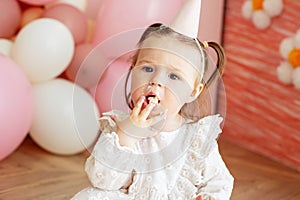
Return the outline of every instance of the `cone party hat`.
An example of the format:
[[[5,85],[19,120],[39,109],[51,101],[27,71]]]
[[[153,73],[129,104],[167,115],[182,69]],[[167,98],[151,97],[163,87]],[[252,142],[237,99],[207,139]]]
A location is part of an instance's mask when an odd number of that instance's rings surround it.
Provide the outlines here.
[[[173,29],[175,31],[184,35],[188,36],[192,38],[197,38],[198,34],[199,23],[200,17],[201,4],[201,0],[186,0],[185,4],[183,6],[179,11],[171,23],[169,27]]]

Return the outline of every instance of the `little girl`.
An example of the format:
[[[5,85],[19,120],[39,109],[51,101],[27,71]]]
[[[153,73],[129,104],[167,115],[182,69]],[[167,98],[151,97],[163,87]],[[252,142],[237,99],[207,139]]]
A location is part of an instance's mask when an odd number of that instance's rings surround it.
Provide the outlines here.
[[[159,24],[155,24],[146,29],[139,42],[137,51],[134,57],[128,77],[131,73],[131,91],[127,101],[132,110],[130,114],[115,111],[104,113],[100,120],[101,135],[95,146],[91,156],[87,159],[85,168],[88,176],[93,186],[85,189],[76,194],[72,199],[77,200],[85,199],[92,200],[138,200],[142,199],[151,200],[186,200],[203,199],[225,200],[230,198],[233,185],[233,178],[224,163],[219,153],[216,139],[221,132],[220,125],[222,118],[218,115],[210,115],[202,118],[203,113],[199,113],[199,103],[202,93],[222,71],[224,63],[224,55],[220,46],[213,42],[206,43],[181,33],[177,29]],[[217,68],[205,84],[203,77],[207,71],[208,59],[206,49],[210,46],[218,55]]]

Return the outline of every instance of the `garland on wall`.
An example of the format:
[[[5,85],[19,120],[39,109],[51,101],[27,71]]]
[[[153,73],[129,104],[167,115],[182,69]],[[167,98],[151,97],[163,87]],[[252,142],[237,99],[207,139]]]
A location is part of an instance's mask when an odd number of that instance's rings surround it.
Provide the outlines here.
[[[300,28],[294,36],[285,38],[281,41],[279,49],[280,54],[284,60],[281,62],[277,68],[277,74],[279,81],[287,85],[294,85],[296,89],[300,89]],[[268,28],[271,24],[272,18],[278,16],[282,13],[283,7],[283,0],[245,0],[245,1],[241,8],[242,14],[245,19],[251,20],[255,27],[262,30]]]
[[[242,8],[242,13],[245,18],[252,21],[256,28],[261,29],[265,29],[270,26],[271,22],[271,18],[278,16],[282,12],[283,8],[283,4],[282,0],[246,0],[243,5]]]
[[[294,36],[283,39],[280,45],[279,50],[280,53],[284,60],[277,68],[277,72],[278,78],[282,83],[287,84],[292,84],[296,87],[294,88],[300,89],[300,29],[299,29]]]

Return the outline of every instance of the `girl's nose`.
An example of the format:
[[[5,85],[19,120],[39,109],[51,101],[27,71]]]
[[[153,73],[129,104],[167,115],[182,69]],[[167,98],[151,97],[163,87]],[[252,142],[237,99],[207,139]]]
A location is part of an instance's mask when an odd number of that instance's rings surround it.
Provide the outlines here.
[[[150,87],[151,86],[155,86],[162,87],[162,84],[157,82],[149,82]]]
[[[160,71],[156,71],[158,72],[154,74],[153,75],[149,82],[149,85],[154,86],[156,86],[161,87],[165,85],[164,82],[165,82],[164,77],[165,79],[165,73]]]

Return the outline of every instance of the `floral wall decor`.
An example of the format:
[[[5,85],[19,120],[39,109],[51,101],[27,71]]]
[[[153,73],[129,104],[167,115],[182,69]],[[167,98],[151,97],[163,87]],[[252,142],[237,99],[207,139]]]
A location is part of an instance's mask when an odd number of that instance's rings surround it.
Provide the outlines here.
[[[255,26],[259,29],[265,29],[270,26],[271,22],[271,18],[280,15],[283,9],[283,4],[282,0],[246,0],[243,5],[242,8],[242,15],[247,19],[252,21]]]
[[[282,83],[289,84],[293,84],[296,88],[300,90],[300,28],[293,37],[288,37],[282,40],[279,51],[281,55],[285,60],[278,66],[277,70],[277,74],[279,79]]]
[[[262,31],[250,23],[245,23],[245,19],[241,11],[246,0],[226,0],[224,25],[223,44],[227,60],[224,72],[223,80],[227,94],[220,92],[220,99],[226,96],[226,102],[219,101],[219,109],[226,107],[226,117],[222,135],[236,144],[272,159],[299,171],[300,173],[300,90],[294,88],[299,86],[299,84],[300,56],[300,0],[284,0],[284,8],[279,16],[272,20],[272,25]],[[285,84],[281,82],[283,81],[291,84]]]

